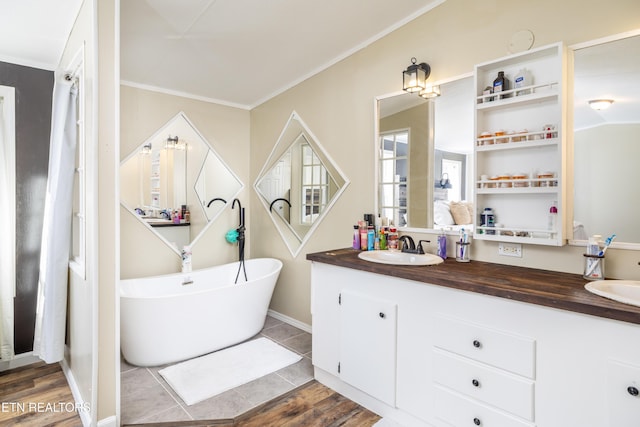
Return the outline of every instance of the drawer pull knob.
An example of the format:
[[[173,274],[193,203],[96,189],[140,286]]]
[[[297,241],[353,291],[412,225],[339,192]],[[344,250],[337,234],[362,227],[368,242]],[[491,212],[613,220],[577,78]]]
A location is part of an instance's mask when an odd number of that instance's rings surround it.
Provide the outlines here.
[[[383,312],[380,312],[379,315],[380,318],[384,319],[386,316]]]
[[[633,386],[629,386],[627,389],[628,393],[634,397],[639,395],[640,394],[639,389]]]
[[[476,426],[480,426],[481,424],[481,420],[478,418],[474,418],[473,421]]]
[[[480,382],[476,379],[473,379],[472,381],[472,385],[475,387],[479,387],[480,386]]]
[[[480,348],[482,346],[480,341],[476,340],[473,341],[473,346],[476,348]]]

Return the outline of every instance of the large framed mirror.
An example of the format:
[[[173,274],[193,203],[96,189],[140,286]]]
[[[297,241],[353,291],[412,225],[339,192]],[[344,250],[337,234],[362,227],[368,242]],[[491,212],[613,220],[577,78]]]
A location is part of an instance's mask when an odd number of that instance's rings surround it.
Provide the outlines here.
[[[401,228],[424,230],[456,230],[460,228],[471,229],[473,221],[473,116],[474,98],[472,73],[434,84],[440,95],[426,100],[413,93],[400,92],[376,98],[377,211],[380,216]]]
[[[606,237],[614,233],[618,236],[613,246],[640,249],[640,229],[637,222],[640,200],[638,192],[640,181],[640,169],[637,164],[640,154],[638,139],[640,132],[640,44],[640,30],[572,47],[573,59],[574,148],[573,237],[571,243],[582,244],[590,235],[599,234]],[[597,100],[609,100],[614,102],[604,108],[593,103]]]
[[[121,162],[120,170],[121,194],[121,204],[150,230],[163,240],[177,252],[184,246],[193,245],[212,222],[220,215],[226,204],[231,202],[243,188],[243,184],[228,166],[224,162],[184,113],[180,112],[142,143]]]
[[[260,200],[292,255],[296,256],[326,214],[349,183],[345,176],[324,150],[319,142],[295,111],[290,117],[254,185]]]

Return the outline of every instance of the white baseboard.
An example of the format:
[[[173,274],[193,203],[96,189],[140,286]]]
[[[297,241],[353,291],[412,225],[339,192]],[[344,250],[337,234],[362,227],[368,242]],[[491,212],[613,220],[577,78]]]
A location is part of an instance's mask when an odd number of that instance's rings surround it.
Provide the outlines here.
[[[108,417],[98,421],[97,426],[98,427],[117,427],[117,423],[116,416],[112,416]]]
[[[309,333],[312,333],[312,326],[275,311],[269,309],[267,314],[283,322]]]
[[[90,403],[85,401],[82,396],[72,371],[69,366],[67,360],[63,359],[60,363],[70,388],[77,407],[82,408],[86,407],[90,410],[79,410],[78,413],[84,427],[90,427],[94,425],[93,420],[93,414],[96,408],[91,408]]]
[[[5,361],[0,360],[0,372],[28,365],[39,362],[40,360],[37,356],[33,355],[33,352],[29,352],[16,355],[13,359]]]

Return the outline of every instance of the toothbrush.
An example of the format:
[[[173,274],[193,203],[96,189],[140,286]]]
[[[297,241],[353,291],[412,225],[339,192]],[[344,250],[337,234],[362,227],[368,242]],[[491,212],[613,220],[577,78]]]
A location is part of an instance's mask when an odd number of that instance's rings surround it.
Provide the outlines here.
[[[607,249],[616,237],[616,234],[614,233],[606,239],[605,240],[604,248],[598,253],[598,257],[604,257],[605,253]],[[593,260],[593,261],[589,269],[586,274],[587,277],[590,277],[599,265],[599,260]]]
[[[608,248],[615,238],[617,237],[615,233],[614,233],[606,239],[605,240],[604,248],[598,253],[598,256],[604,256],[605,253]]]

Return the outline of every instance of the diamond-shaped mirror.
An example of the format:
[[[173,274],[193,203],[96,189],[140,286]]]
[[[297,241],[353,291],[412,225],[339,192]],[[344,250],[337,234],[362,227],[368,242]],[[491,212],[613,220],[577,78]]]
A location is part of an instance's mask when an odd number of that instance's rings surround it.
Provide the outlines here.
[[[324,150],[299,116],[294,112],[289,119],[271,154],[254,185],[260,199],[291,253],[296,256],[327,212],[347,186],[349,182]]]
[[[193,244],[223,210],[226,203],[231,201],[242,190],[243,184],[212,148],[208,142],[188,119],[184,113],[180,112],[123,160],[120,167],[121,195],[121,204],[164,241],[177,251],[184,246]],[[181,218],[175,219],[176,212]]]

